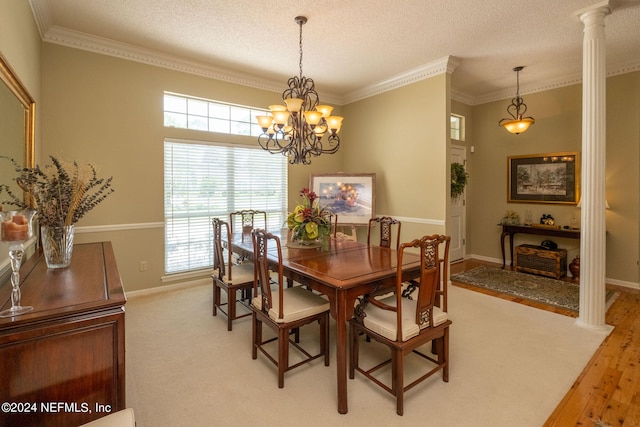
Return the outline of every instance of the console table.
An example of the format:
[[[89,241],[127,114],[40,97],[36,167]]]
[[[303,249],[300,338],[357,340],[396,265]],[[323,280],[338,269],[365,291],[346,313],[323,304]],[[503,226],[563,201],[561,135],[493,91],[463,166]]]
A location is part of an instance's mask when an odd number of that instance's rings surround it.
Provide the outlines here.
[[[501,247],[503,263],[502,268],[504,269],[506,264],[505,251],[505,237],[509,235],[511,266],[513,267],[514,254],[513,245],[514,235],[518,233],[525,234],[550,236],[555,237],[580,239],[580,230],[563,229],[539,227],[523,225],[499,225],[502,227],[501,240]]]
[[[125,408],[125,318],[124,307],[126,299],[110,242],[74,245],[71,266],[63,269],[48,269],[41,253],[35,255],[21,267],[22,304],[34,306],[34,311],[18,316],[0,319],[0,402],[3,406],[0,412],[0,425],[41,426],[69,426],[81,424]],[[10,284],[0,284],[0,307],[4,309],[10,306]]]

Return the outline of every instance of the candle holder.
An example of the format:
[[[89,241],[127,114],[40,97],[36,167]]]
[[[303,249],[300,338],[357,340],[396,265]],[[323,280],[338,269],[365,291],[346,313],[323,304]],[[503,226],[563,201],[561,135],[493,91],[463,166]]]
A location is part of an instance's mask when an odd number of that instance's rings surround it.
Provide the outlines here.
[[[20,315],[33,310],[33,306],[21,306],[20,276],[19,272],[24,252],[24,243],[33,236],[32,221],[35,211],[31,210],[12,211],[0,212],[1,218],[2,219],[0,232],[1,240],[9,244],[9,256],[12,270],[11,281],[12,288],[11,295],[11,306],[10,308],[0,312],[0,317],[11,317]]]

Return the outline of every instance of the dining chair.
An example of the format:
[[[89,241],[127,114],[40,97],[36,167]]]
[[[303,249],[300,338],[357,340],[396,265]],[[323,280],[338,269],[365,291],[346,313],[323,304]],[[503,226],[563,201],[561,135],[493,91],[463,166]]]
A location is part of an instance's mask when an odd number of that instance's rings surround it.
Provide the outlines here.
[[[232,212],[229,214],[229,218],[231,230],[234,233],[241,231],[243,235],[250,235],[253,229],[256,228],[256,219],[260,219],[261,223],[257,225],[264,229],[267,229],[267,215],[265,211],[248,209]]]
[[[234,320],[252,315],[251,311],[238,315],[237,308],[237,302],[249,307],[254,278],[254,263],[247,261],[243,261],[237,265],[229,243],[232,237],[229,224],[225,221],[215,217],[212,221],[213,233],[213,272],[212,276],[213,286],[213,298],[212,315],[216,317],[218,309],[227,316],[227,325],[228,331],[232,331],[232,324]],[[227,297],[227,302],[223,303],[221,299],[221,290],[225,290]],[[223,231],[227,242],[222,241]],[[241,292],[239,300],[237,296],[237,291]]]
[[[281,243],[278,237],[264,230],[259,229],[252,232],[255,265],[254,296],[251,302],[252,316],[252,358],[257,359],[258,349],[278,368],[278,388],[284,388],[284,373],[320,357],[324,357],[324,365],[329,367],[329,302],[321,296],[315,294],[301,286],[287,287],[284,281]],[[299,327],[318,322],[320,333],[319,352],[312,354],[300,345]],[[267,258],[267,252],[276,257],[277,279],[277,290],[273,290],[269,267],[273,268],[273,261]],[[290,346],[296,347],[302,360],[290,365],[289,353]],[[272,356],[265,346],[272,341],[277,341],[277,356]],[[263,339],[262,328],[264,324],[276,334],[273,338]]]
[[[379,246],[391,248],[393,229],[395,225],[396,243],[394,249],[398,249],[400,241],[401,222],[391,217],[384,216],[386,217],[378,217],[370,219],[368,225],[367,244],[370,245],[372,236],[372,230],[379,227]]]
[[[332,212],[328,212],[324,214],[324,218],[327,222],[329,225],[329,235],[334,238],[336,237],[337,230],[338,226],[338,215]]]
[[[443,236],[433,235],[401,244],[398,251],[398,269],[394,295],[381,299],[365,296],[356,307],[354,318],[350,319],[349,338],[349,378],[354,379],[356,370],[379,386],[396,397],[396,413],[403,416],[404,392],[441,370],[444,383],[449,381],[449,327],[452,323],[446,312],[435,306],[436,293],[440,267],[438,249]],[[418,249],[420,253],[420,280],[415,299],[402,298],[402,269],[404,252],[408,249]],[[359,342],[363,334],[389,348],[392,356],[381,363],[373,362],[374,366],[365,368],[361,367],[359,357]],[[404,358],[412,354],[420,360],[426,361],[427,372],[409,384],[404,384]],[[391,364],[391,383],[381,380],[378,370]]]

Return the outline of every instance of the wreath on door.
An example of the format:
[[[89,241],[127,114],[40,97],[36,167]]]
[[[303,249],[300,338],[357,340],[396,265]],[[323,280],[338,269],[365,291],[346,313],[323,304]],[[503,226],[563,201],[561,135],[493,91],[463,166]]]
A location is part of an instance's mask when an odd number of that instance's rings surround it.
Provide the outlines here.
[[[467,173],[463,165],[459,163],[451,163],[451,197],[454,199],[458,198],[459,196],[463,194],[465,187],[468,181],[469,174]]]

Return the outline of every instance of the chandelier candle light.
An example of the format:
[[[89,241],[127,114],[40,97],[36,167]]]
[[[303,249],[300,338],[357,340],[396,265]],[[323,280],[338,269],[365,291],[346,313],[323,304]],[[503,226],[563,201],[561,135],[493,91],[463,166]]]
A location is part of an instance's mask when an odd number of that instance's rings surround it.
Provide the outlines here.
[[[281,153],[287,156],[290,164],[311,164],[311,156],[318,156],[322,154],[334,154],[339,148],[340,140],[338,133],[342,125],[343,117],[330,115],[334,107],[326,105],[319,105],[319,97],[313,80],[303,76],[302,65],[303,48],[302,43],[302,27],[307,21],[307,17],[299,16],[294,19],[300,27],[299,44],[300,48],[299,71],[299,76],[291,77],[288,81],[288,88],[283,92],[282,97],[285,105],[273,105],[269,106],[272,115],[261,115],[256,118],[263,132],[258,138],[259,145],[264,149],[272,153]],[[328,134],[326,142],[322,140],[325,134]]]
[[[527,130],[529,126],[535,123],[535,120],[531,117],[523,117],[527,109],[527,107],[523,100],[519,95],[519,72],[525,67],[521,66],[518,66],[512,69],[517,73],[517,86],[516,97],[512,99],[511,104],[507,107],[507,111],[512,118],[504,118],[499,121],[499,125],[505,128],[509,132],[517,135]]]

